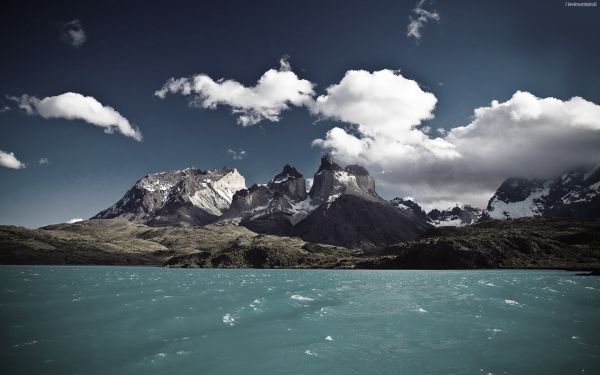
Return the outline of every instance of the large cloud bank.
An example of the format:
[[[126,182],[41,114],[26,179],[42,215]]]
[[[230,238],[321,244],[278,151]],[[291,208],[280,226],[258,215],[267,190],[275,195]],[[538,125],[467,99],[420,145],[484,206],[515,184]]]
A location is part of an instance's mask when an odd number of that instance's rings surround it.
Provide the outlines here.
[[[361,163],[375,173],[380,184],[412,196],[429,207],[449,205],[458,202],[484,206],[492,193],[505,178],[513,176],[532,177],[552,176],[574,166],[599,162],[600,151],[600,106],[577,96],[565,101],[553,98],[539,98],[528,92],[517,91],[511,98],[504,102],[493,101],[489,106],[475,109],[473,119],[468,125],[454,128],[442,136],[432,138],[423,122],[432,118],[436,100],[434,95],[423,90],[413,81],[396,72],[384,70],[378,72],[348,71],[339,84],[330,86],[325,94],[316,99],[313,112],[323,117],[339,120],[352,125],[347,129],[336,127],[328,131],[324,138],[315,140],[313,144],[331,152],[334,158],[344,163]]]

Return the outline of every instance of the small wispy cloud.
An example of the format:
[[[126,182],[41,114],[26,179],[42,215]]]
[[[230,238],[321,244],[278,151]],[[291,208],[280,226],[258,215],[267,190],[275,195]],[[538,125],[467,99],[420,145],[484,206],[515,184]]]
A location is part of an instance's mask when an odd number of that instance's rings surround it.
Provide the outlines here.
[[[14,169],[22,169],[26,167],[26,165],[22,162],[17,159],[13,152],[7,152],[0,150],[0,166],[7,168]]]
[[[82,24],[80,20],[76,19],[71,21],[64,23],[61,28],[61,40],[75,48],[79,48],[85,43],[87,39],[85,31]]]
[[[422,38],[421,32],[425,25],[431,20],[440,21],[440,15],[437,11],[433,10],[428,10],[424,8],[426,0],[419,0],[412,12],[415,14],[408,17],[410,21],[407,27],[407,37],[411,37],[418,41]]]
[[[69,220],[66,222],[69,224],[71,224],[75,223],[80,222],[85,220],[82,218],[73,218]]]
[[[38,165],[44,165],[49,163],[49,158],[45,157],[43,157],[38,160]]]
[[[234,160],[241,160],[245,158],[247,154],[245,150],[236,151],[231,149],[227,149],[227,154],[231,156]]]

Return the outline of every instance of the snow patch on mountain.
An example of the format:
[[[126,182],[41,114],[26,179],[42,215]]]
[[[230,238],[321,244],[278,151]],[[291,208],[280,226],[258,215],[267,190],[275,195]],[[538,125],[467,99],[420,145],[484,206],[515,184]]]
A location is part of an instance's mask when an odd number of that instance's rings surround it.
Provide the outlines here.
[[[542,187],[531,192],[531,194],[524,199],[519,201],[504,201],[495,196],[489,202],[487,211],[491,218],[496,219],[516,218],[536,216],[543,214],[544,204],[543,199],[548,196],[550,189],[549,184],[544,184]]]
[[[505,181],[490,200],[487,208],[487,212],[491,218],[500,219],[536,216],[550,216],[588,218],[597,217],[600,203],[600,165],[592,168],[575,168],[553,179],[543,180],[530,180],[519,178],[512,178]]]

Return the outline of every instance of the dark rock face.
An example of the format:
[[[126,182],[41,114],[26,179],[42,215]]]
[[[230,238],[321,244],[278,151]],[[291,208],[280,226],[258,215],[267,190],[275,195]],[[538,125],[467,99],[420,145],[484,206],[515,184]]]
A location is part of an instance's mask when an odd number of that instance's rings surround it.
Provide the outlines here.
[[[124,218],[135,223],[142,223],[155,226],[172,225],[179,226],[204,225],[215,221],[230,205],[233,196],[238,190],[246,188],[244,178],[234,169],[224,168],[220,170],[213,170],[205,171],[193,168],[189,168],[184,170],[158,173],[145,176],[134,185],[116,204],[93,217],[99,219]]]
[[[321,163],[317,173],[324,171],[340,171],[344,169],[336,163],[330,158],[329,154],[325,154],[321,159]]]
[[[294,227],[292,233],[297,236],[307,241],[349,247],[372,248],[382,247],[388,244],[416,238],[427,230],[430,226],[423,220],[417,220],[412,216],[402,212],[389,204],[371,200],[352,194],[347,194],[341,196],[330,203],[326,203],[321,205],[307,217]]]
[[[269,183],[268,186],[271,191],[280,193],[284,196],[296,201],[301,201],[306,199],[306,186],[304,178],[295,168],[289,165],[285,165],[282,172],[274,177]]]
[[[498,219],[539,216],[574,218],[600,218],[600,170],[600,166],[592,168],[579,168],[569,171],[554,179],[548,180],[507,179],[499,188],[495,194],[490,200],[486,212],[492,218]]]
[[[273,193],[267,186],[254,184],[248,189],[244,189],[240,190],[234,194],[229,210],[225,213],[230,217],[236,217],[241,215],[244,213],[253,213],[258,208],[263,207],[267,207],[273,197]]]

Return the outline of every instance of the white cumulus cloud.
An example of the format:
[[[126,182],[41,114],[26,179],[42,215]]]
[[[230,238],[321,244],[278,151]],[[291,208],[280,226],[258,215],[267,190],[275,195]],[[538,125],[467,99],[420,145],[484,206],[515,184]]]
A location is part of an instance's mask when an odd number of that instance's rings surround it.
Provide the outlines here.
[[[311,81],[301,79],[292,71],[287,58],[282,57],[279,70],[271,69],[264,73],[254,86],[248,87],[234,80],[224,79],[215,80],[204,74],[200,74],[187,78],[171,78],[154,94],[160,98],[164,98],[168,94],[180,94],[186,96],[191,96],[190,105],[208,109],[215,109],[220,105],[229,106],[234,114],[238,116],[237,122],[244,126],[250,126],[264,120],[275,122],[279,121],[281,113],[291,106],[302,106],[310,104],[314,93]]]
[[[411,37],[418,41],[422,38],[421,31],[425,25],[427,23],[431,20],[439,21],[440,17],[439,13],[434,10],[426,10],[424,7],[426,0],[419,0],[412,12],[415,14],[409,16],[409,23],[407,27],[407,35],[409,38]]]
[[[82,218],[73,218],[69,220],[66,222],[69,224],[71,224],[75,223],[80,222],[85,220]]]
[[[330,150],[333,157],[347,161],[369,164],[377,163],[386,164],[388,160],[400,158],[413,158],[418,154],[429,154],[441,158],[454,158],[458,155],[453,145],[440,138],[431,139],[420,127],[422,121],[434,118],[433,111],[438,99],[431,93],[424,91],[415,81],[405,78],[398,71],[386,70],[371,72],[360,70],[352,70],[347,72],[340,82],[327,88],[327,93],[318,97],[311,109],[313,113],[321,117],[335,119],[356,126],[350,130],[336,127],[330,130],[324,139],[316,139],[313,144]]]
[[[112,107],[103,105],[93,97],[89,96],[84,96],[78,93],[69,92],[59,95],[39,99],[33,96],[25,95],[18,97],[7,97],[10,99],[17,102],[19,107],[27,113],[31,115],[38,115],[44,118],[62,118],[72,120],[83,120],[93,125],[102,127],[106,133],[112,133],[116,131],[126,136],[134,139],[138,141],[142,141],[142,135],[138,128],[134,126],[124,117]]]
[[[512,176],[531,177],[551,176],[573,166],[598,162],[600,153],[600,106],[577,96],[565,101],[553,98],[539,98],[530,93],[518,91],[504,103],[493,101],[489,106],[476,109],[472,120],[468,125],[437,133],[437,137],[427,134],[428,127],[422,123],[432,118],[436,102],[435,96],[421,89],[418,84],[396,72],[385,70],[377,72],[348,71],[339,84],[328,87],[326,95],[319,96],[311,110],[319,116],[338,120],[351,125],[330,129],[323,139],[314,140],[313,144],[330,152],[334,158],[343,163],[360,163],[375,173],[376,179],[384,188],[413,196],[428,208],[448,205],[458,202],[485,206],[492,193],[504,179]]]
[[[15,156],[13,152],[7,152],[0,150],[0,166],[12,169],[20,169],[25,168],[26,165],[22,162],[18,160]]]
[[[82,24],[80,20],[75,19],[66,23],[62,25],[61,34],[61,39],[66,43],[76,48],[81,47],[85,42],[87,38]]]

